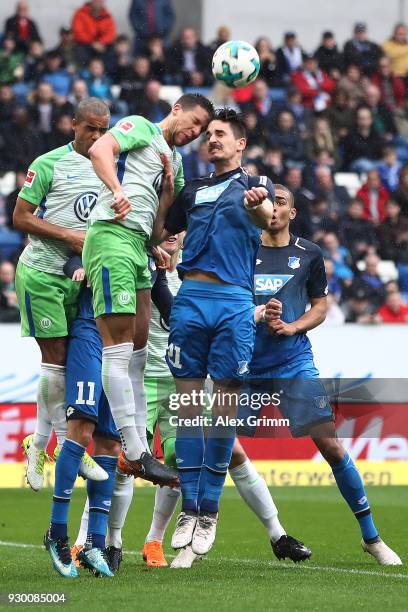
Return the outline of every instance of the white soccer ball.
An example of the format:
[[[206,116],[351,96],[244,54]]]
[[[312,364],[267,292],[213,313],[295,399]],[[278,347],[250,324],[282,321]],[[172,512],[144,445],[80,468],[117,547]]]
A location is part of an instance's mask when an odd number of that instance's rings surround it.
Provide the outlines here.
[[[212,71],[215,78],[220,81],[225,83],[228,87],[235,88],[240,88],[245,86],[254,81],[258,75],[260,67],[260,62],[258,54],[255,48],[250,44],[245,41],[233,40],[225,43],[218,48],[213,55],[212,66]]]

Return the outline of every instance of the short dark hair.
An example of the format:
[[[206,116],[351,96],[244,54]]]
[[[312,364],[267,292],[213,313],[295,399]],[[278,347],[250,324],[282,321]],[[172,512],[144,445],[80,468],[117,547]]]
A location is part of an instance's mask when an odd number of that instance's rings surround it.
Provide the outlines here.
[[[89,97],[81,101],[77,106],[75,112],[75,118],[77,122],[83,120],[88,113],[91,113],[101,117],[110,116],[110,112],[109,108],[101,99],[94,97]]]
[[[210,120],[214,118],[214,107],[211,101],[201,94],[197,93],[188,93],[183,95],[175,102],[178,104],[185,110],[190,110],[196,106],[200,106],[202,108],[208,113]]]
[[[275,191],[275,195],[276,197],[276,192],[278,189],[283,191],[286,192],[289,198],[289,203],[291,208],[294,207],[295,207],[294,195],[293,194],[289,189],[289,188],[284,185],[280,184],[274,184]]]
[[[226,107],[224,107],[216,110],[213,119],[221,121],[230,124],[232,130],[236,138],[247,138],[247,131],[245,123],[243,117],[243,115],[238,113],[233,109]]]

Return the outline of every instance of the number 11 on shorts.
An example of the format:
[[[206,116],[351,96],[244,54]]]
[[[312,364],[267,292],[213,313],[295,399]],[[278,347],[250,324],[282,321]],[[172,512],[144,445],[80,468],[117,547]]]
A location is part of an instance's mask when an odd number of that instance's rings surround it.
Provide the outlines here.
[[[84,398],[84,381],[77,381],[78,392],[78,396],[75,404],[82,405],[95,405],[95,401],[94,397],[95,393],[95,382],[87,381],[88,391],[88,398],[86,401]]]

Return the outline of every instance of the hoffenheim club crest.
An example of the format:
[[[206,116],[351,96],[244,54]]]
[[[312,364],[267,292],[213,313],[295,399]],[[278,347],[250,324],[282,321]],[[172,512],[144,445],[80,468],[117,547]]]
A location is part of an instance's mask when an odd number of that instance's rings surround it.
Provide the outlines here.
[[[288,265],[291,269],[295,269],[300,268],[300,257],[290,256],[288,259]]]

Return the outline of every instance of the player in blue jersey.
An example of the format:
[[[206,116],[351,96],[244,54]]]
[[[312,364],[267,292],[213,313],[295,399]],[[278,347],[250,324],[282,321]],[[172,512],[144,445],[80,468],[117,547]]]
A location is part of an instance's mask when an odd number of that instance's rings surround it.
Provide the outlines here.
[[[241,167],[241,158],[246,145],[246,131],[243,122],[233,110],[221,109],[207,128],[206,137],[210,161],[215,164],[215,171],[211,176],[195,180],[186,185],[168,211],[164,221],[164,207],[159,210],[153,236],[159,243],[168,235],[187,229],[182,262],[178,267],[183,282],[174,303],[171,316],[167,362],[176,382],[176,388],[179,399],[176,456],[182,492],[182,508],[172,540],[172,546],[178,550],[190,544],[195,554],[206,554],[215,541],[219,501],[231,457],[235,431],[227,418],[235,415],[239,385],[251,359],[255,332],[252,286],[256,255],[260,240],[260,228],[266,227],[273,217],[274,186],[267,177],[249,177]],[[213,424],[205,444],[201,418],[202,405],[197,399],[208,373],[214,382]],[[172,196],[166,173],[164,188]]]
[[[258,306],[265,305],[265,310],[257,330],[253,356],[250,366],[249,393],[280,393],[279,411],[289,420],[291,432],[295,436],[310,435],[316,446],[330,466],[339,489],[359,523],[362,535],[362,547],[383,565],[399,565],[402,561],[380,538],[374,523],[362,480],[358,471],[352,460],[337,437],[332,410],[313,358],[312,347],[306,333],[324,322],[327,309],[327,284],[323,258],[320,248],[315,244],[291,234],[289,230],[290,221],[296,216],[293,194],[285,187],[275,184],[275,201],[273,218],[268,228],[262,232],[262,244],[258,252],[254,282],[255,301]],[[246,411],[240,407],[240,417]],[[306,311],[308,302],[312,306]]]

